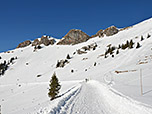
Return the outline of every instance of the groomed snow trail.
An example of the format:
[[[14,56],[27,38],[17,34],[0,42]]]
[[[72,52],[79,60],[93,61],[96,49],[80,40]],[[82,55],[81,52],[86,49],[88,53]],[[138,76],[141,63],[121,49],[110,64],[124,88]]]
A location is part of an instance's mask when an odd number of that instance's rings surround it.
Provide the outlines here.
[[[60,109],[60,111],[54,112],[53,110],[48,114],[152,114],[152,107],[149,106],[141,103],[132,99],[128,97],[123,95],[115,90],[106,85],[100,83],[96,81],[90,81],[88,82],[83,82],[81,87],[75,91],[68,95],[67,99],[62,99],[59,104],[64,101],[65,102],[61,104],[63,105],[59,105],[56,107],[54,107]]]

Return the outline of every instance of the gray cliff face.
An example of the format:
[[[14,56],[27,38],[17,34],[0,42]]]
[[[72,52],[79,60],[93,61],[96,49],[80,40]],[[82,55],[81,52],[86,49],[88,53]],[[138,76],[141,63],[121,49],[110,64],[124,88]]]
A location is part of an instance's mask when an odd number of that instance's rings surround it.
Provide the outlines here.
[[[86,42],[90,37],[85,33],[80,30],[74,29],[70,30],[64,37],[64,38],[60,40],[57,44],[58,45],[70,45],[70,44],[74,45],[79,43]]]

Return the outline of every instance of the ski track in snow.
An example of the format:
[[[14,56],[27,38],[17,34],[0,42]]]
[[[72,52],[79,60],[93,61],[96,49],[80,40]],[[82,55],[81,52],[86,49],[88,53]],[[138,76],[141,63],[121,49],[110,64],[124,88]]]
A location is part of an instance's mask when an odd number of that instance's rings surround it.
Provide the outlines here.
[[[41,110],[38,114],[152,114],[152,107],[149,106],[134,100],[120,93],[108,86],[100,83],[96,81],[90,81],[88,82],[83,82],[81,86],[77,87],[74,88],[74,90],[70,90],[68,94],[67,92],[68,95],[60,100],[56,106],[49,111],[48,110],[45,112],[46,108],[45,110]]]

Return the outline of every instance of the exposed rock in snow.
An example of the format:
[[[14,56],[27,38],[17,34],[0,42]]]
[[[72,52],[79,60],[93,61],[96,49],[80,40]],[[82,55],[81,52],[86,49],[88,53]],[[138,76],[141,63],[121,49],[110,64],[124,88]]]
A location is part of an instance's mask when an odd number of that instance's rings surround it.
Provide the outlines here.
[[[40,39],[36,39],[32,42],[32,46],[36,46],[41,44],[42,43],[38,40]]]
[[[80,30],[74,29],[70,30],[64,37],[64,38],[60,40],[57,44],[58,45],[68,45],[72,44],[72,45],[87,41],[90,37],[85,33]]]
[[[107,36],[111,36],[119,32],[119,30],[114,26],[112,26],[104,30],[104,34]]]
[[[45,44],[43,45],[48,46],[50,43],[49,39],[48,38],[48,37],[43,35],[41,38],[40,42],[42,43],[40,44]]]
[[[16,47],[18,48],[22,48],[30,45],[31,43],[30,39],[29,41],[28,39],[27,41],[25,41],[21,43]]]

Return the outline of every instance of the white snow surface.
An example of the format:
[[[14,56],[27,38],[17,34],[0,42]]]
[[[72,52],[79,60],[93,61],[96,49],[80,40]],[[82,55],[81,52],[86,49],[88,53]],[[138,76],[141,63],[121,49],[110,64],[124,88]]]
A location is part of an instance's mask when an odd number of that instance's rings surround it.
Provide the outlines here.
[[[57,45],[43,46],[43,48],[33,53],[34,47],[30,46],[26,47],[12,50],[8,53],[0,53],[1,58],[0,63],[4,61],[4,60],[8,61],[12,57],[17,57],[9,67],[3,76],[0,77],[0,100],[1,110],[2,114],[78,114],[76,113],[83,114],[152,114],[152,44],[152,18],[135,25],[127,30],[121,31],[113,36],[100,38],[99,37],[93,38],[81,44],[65,46],[66,45]],[[112,46],[117,46],[125,42],[131,39],[135,42],[134,48],[132,49],[119,50],[119,54],[117,56],[114,52],[114,57],[109,56],[108,58],[104,58],[104,56],[102,56],[107,48],[107,45],[112,44]],[[51,102],[48,96],[49,82],[54,72],[55,72],[61,84],[60,97],[52,101]],[[73,54],[77,49],[81,49],[81,47],[86,46],[91,44],[96,42],[97,46],[96,50],[87,51],[87,54],[77,55],[79,54]],[[58,60],[65,59],[68,53],[71,57],[68,64],[66,64],[64,68],[56,68],[56,64]],[[143,95],[141,95],[140,84],[140,68],[142,72]],[[141,44],[140,48],[136,49],[137,41]],[[114,71],[125,71],[122,73],[117,73]],[[143,36],[145,40],[141,41],[141,36]],[[87,82],[83,81],[87,78],[90,80]],[[146,38],[149,33],[151,36],[150,38]],[[96,66],[93,65],[96,61]],[[71,70],[75,71],[72,74]]]

